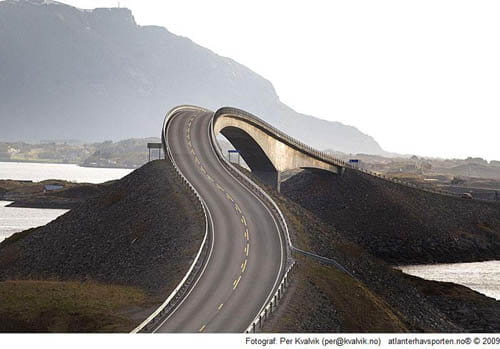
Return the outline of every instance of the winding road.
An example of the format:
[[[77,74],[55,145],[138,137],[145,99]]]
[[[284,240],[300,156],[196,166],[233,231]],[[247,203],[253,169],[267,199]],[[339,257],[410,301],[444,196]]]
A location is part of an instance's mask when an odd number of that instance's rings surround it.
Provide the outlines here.
[[[171,114],[164,130],[164,139],[178,168],[205,201],[210,223],[208,256],[202,269],[186,295],[168,315],[155,328],[153,332],[244,332],[275,292],[286,267],[286,242],[280,231],[276,220],[261,200],[256,196],[228,171],[217,155],[215,147],[210,138],[210,124],[214,113],[195,108],[181,108]]]

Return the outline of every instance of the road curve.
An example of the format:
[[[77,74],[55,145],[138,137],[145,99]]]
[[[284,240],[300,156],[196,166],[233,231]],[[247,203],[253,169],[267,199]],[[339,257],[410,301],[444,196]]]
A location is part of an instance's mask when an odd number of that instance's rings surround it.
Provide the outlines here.
[[[211,221],[208,258],[187,294],[159,325],[155,328],[154,332],[244,332],[274,293],[285,271],[286,261],[286,240],[281,234],[275,219],[266,206],[234,177],[227,170],[217,155],[211,140],[210,130],[213,113],[193,107],[184,107],[173,111],[169,117],[164,130],[164,140],[178,168],[205,201]]]

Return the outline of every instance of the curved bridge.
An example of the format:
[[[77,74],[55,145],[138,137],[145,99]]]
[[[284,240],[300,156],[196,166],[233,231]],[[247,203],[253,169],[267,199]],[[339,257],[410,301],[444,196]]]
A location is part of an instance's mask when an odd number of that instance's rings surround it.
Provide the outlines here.
[[[313,168],[325,170],[342,175],[345,164],[343,161],[335,159],[304,144],[292,138],[255,116],[239,109],[226,107],[216,111],[213,117],[213,130],[216,135],[221,132],[239,152],[254,174],[265,183],[275,188],[279,191],[280,187],[280,173],[289,170],[300,168]]]
[[[251,330],[277,301],[283,292],[288,272],[294,263],[289,251],[293,248],[283,216],[272,199],[227,161],[221,151],[215,136],[220,132],[232,142],[255,174],[279,188],[279,172],[296,167],[317,168],[341,174],[343,163],[314,150],[280,132],[253,115],[234,108],[223,108],[214,113],[201,107],[181,106],[172,110],[166,117],[162,132],[162,140],[165,152],[181,176],[198,197],[206,215],[206,233],[197,255],[185,277],[162,305],[132,332],[147,330],[155,332],[242,332]]]

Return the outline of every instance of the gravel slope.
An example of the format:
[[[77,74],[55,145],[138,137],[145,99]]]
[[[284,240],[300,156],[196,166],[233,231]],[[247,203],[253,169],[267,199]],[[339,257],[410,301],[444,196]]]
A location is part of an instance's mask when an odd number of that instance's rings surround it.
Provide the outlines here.
[[[348,238],[331,224],[317,215],[301,206],[306,200],[297,203],[261,184],[281,208],[287,220],[292,240],[296,247],[336,260],[355,276],[350,277],[332,267],[300,255],[296,255],[298,266],[292,278],[292,284],[277,311],[265,325],[263,330],[274,332],[495,332],[500,331],[500,302],[459,285],[424,280],[420,278],[408,276],[392,268],[390,264],[372,255],[361,245]],[[309,204],[314,205],[315,195],[319,195],[326,189],[317,183],[303,181],[292,188],[297,192],[303,193],[301,197],[309,197]],[[321,173],[303,172],[302,178],[322,176]],[[320,202],[327,206],[334,198]],[[373,218],[372,224],[378,224],[377,218]]]
[[[337,176],[321,171],[304,171],[282,183],[281,188],[283,194],[333,227],[345,237],[362,246],[374,255],[392,264],[406,264],[478,261],[492,259],[500,259],[500,204],[442,196],[393,183],[355,171],[347,169],[343,176]]]
[[[173,288],[186,272],[200,244],[204,231],[204,221],[199,204],[178,178],[169,162],[163,160],[149,163],[120,180],[104,187],[102,195],[91,199],[45,226],[19,233],[0,244],[0,280],[19,279],[94,280],[100,282],[139,287],[151,294],[165,295]]]

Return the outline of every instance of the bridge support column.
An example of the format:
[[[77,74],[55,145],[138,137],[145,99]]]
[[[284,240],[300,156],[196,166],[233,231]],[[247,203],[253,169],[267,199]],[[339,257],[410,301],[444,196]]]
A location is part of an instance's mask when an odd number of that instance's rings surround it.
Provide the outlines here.
[[[260,171],[256,170],[251,172],[265,184],[270,186],[280,192],[281,174],[280,172],[276,171]]]

